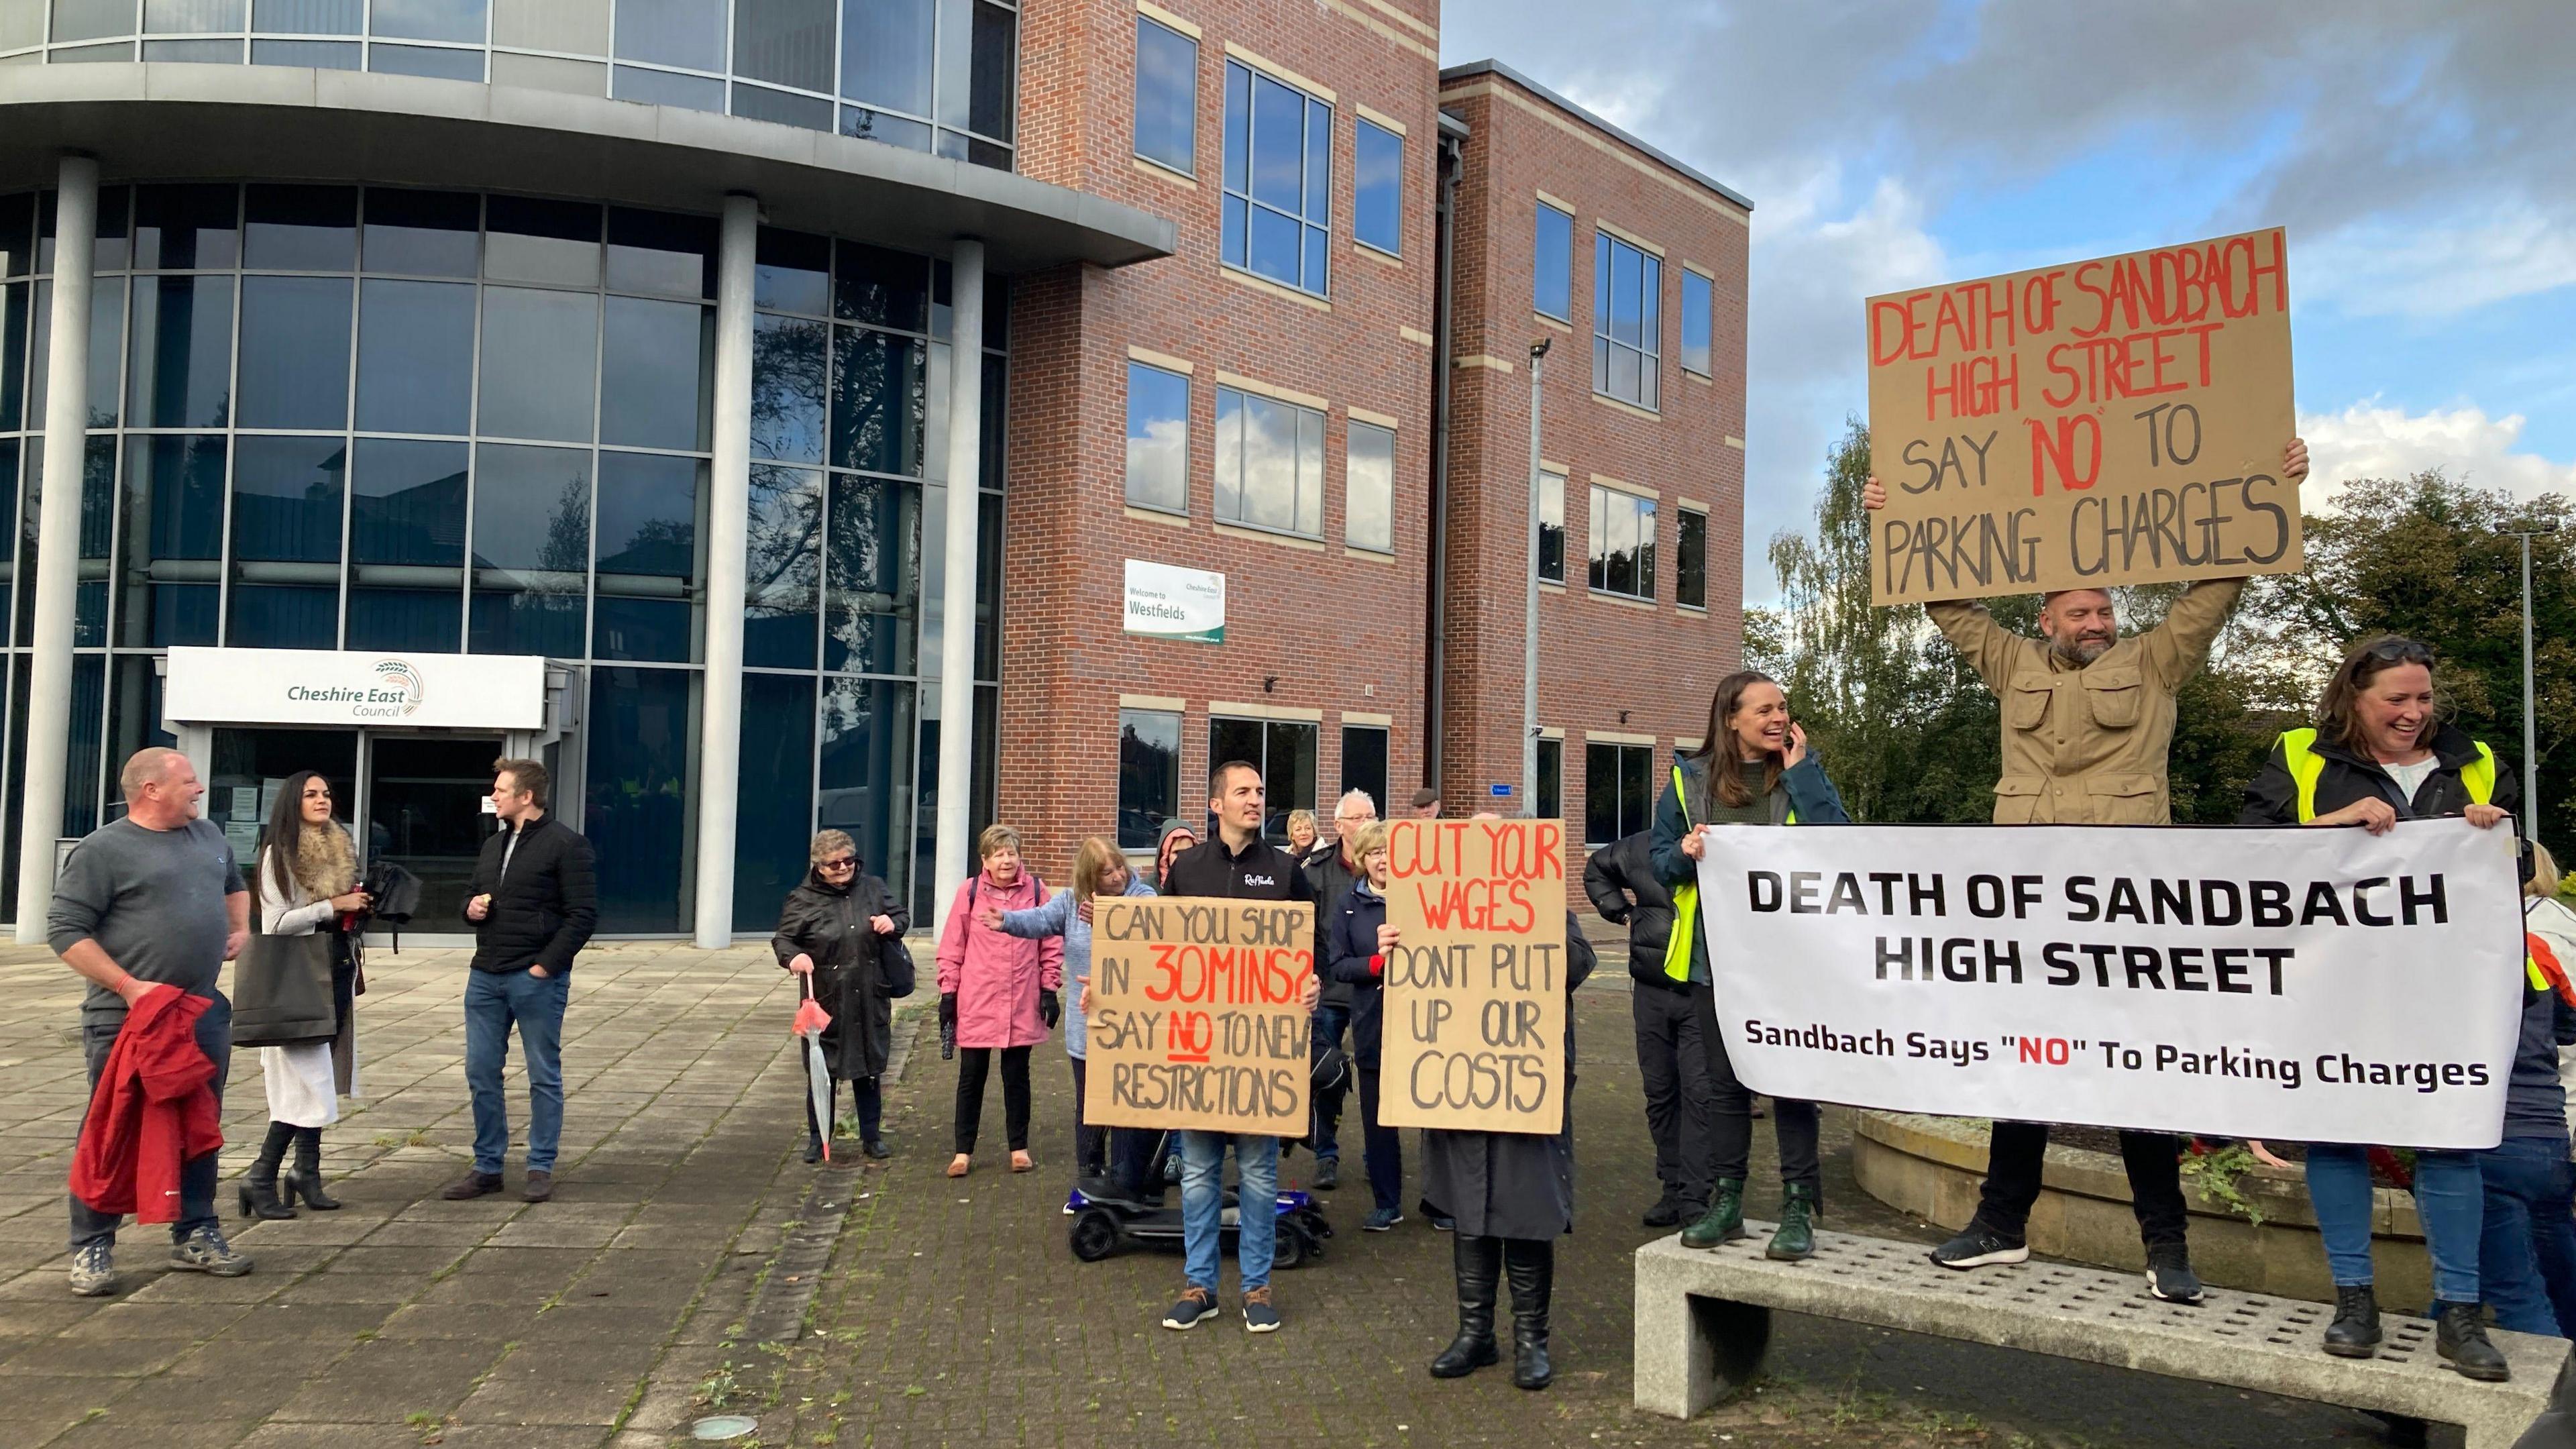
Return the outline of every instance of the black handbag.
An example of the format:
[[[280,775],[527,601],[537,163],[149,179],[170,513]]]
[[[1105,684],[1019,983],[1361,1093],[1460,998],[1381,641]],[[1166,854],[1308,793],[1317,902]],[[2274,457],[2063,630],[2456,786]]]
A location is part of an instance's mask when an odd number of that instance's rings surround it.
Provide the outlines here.
[[[914,994],[917,986],[915,962],[900,936],[888,935],[879,938],[878,963],[879,980],[883,995],[889,1000],[902,1000]]]
[[[300,935],[251,934],[234,966],[232,1044],[237,1047],[283,1046],[334,1039],[338,1031],[338,1015],[332,986],[333,936],[324,930]]]

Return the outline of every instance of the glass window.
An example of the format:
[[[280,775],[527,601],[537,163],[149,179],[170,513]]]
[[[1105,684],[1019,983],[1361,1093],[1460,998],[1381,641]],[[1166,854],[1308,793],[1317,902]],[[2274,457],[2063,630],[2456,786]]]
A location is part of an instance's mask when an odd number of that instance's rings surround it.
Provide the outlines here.
[[[1184,174],[1195,174],[1195,142],[1197,41],[1140,14],[1136,23],[1135,154]]]
[[[1342,747],[1340,794],[1356,789],[1366,792],[1383,818],[1387,808],[1389,732],[1385,727],[1344,725],[1341,732]]]
[[[613,52],[618,59],[707,71],[724,70],[726,0],[617,0]]]
[[[350,557],[353,564],[457,568],[463,563],[467,494],[468,449],[465,443],[362,438],[356,441],[351,481]],[[448,577],[448,609],[453,614],[459,605],[454,590],[460,578]]]
[[[1539,579],[1560,584],[1565,583],[1565,478],[1561,473],[1541,472],[1539,502],[1540,512],[1537,567]]]
[[[28,276],[34,265],[34,235],[32,197],[25,192],[0,198],[0,276]]]
[[[147,40],[143,46],[143,59],[148,62],[217,63],[239,64],[243,56],[243,42],[237,37],[195,40]]]
[[[1596,485],[1591,490],[1591,531],[1589,543],[1589,587],[1596,591],[1631,597],[1652,599],[1654,590],[1654,544],[1656,504],[1653,500]]]
[[[1008,144],[1013,139],[1017,85],[1016,56],[1016,12],[996,3],[979,3],[974,6],[967,125],[974,134]],[[970,147],[969,159],[985,165],[1009,166],[1008,160],[977,147]]]
[[[595,294],[497,287],[485,288],[480,376],[478,433],[487,436],[583,441],[591,438],[595,403],[600,298]]]
[[[269,185],[254,184],[247,187],[244,266],[257,270],[323,271],[344,272],[355,269],[357,190],[349,187]]]
[[[843,676],[824,679],[820,704],[815,828],[844,830],[852,836],[863,861],[884,869],[900,900],[906,880],[913,810],[914,750],[914,686],[908,682],[859,679]],[[936,748],[925,738],[924,750]]]
[[[1169,821],[1180,816],[1180,736],[1182,717],[1174,712],[1121,709],[1118,716],[1120,734],[1117,819],[1117,844],[1122,850],[1149,851],[1157,846],[1162,828]]]
[[[612,69],[612,93],[615,98],[647,105],[663,105],[722,114],[726,107],[726,83],[720,79],[686,75],[619,64]]]
[[[233,280],[227,276],[144,278],[134,279],[127,375],[129,425],[157,428],[222,428],[230,414]]]
[[[316,649],[335,648],[338,638],[338,591],[336,587],[260,585],[236,582],[230,590],[225,642],[230,647]]]
[[[97,233],[93,247],[93,267],[99,272],[125,270],[129,266],[130,250],[128,215],[131,194],[125,186],[102,186],[98,191]],[[38,250],[36,271],[50,272],[54,249],[54,194],[48,190],[38,194]],[[53,58],[58,62],[63,58],[58,51]]]
[[[924,588],[924,489],[915,484],[838,473],[830,477],[824,608],[824,666],[827,670],[902,675],[913,671],[916,635],[929,633],[917,625]],[[935,670],[935,654],[922,662]],[[925,649],[937,641],[924,638]]]
[[[944,126],[961,128],[966,126],[971,75],[971,15],[975,0],[936,0],[938,36],[933,118]]]
[[[1686,508],[1680,511],[1677,571],[1677,602],[1685,607],[1706,608],[1706,554],[1707,516],[1699,511]]]
[[[762,720],[762,727],[742,734],[735,797],[737,801],[733,930],[761,938],[775,927],[780,901],[806,877],[813,817],[817,680],[813,678],[754,673],[742,678],[744,718]],[[868,873],[884,873],[884,861],[862,862]]]
[[[701,518],[708,466],[702,459],[602,451],[599,462],[592,654],[595,658],[688,663],[701,660]]]
[[[458,653],[461,622],[459,595],[456,590],[373,588],[353,586],[349,590],[343,647],[350,649],[445,653]]]
[[[601,208],[591,204],[494,195],[487,201],[486,275],[493,280],[582,288],[598,287],[601,275]]]
[[[737,81],[733,86],[731,112],[735,116],[826,132],[833,130],[833,104],[826,99],[801,95]]]
[[[1652,747],[1637,745],[1587,743],[1586,845],[1594,847],[1607,846],[1650,826],[1653,797],[1651,791]]]
[[[1537,204],[1533,256],[1533,305],[1536,312],[1565,321],[1571,321],[1571,257],[1573,216],[1543,202]]]
[[[58,43],[133,34],[136,22],[136,0],[51,0],[52,14],[51,40]]]
[[[361,282],[358,360],[357,428],[367,431],[463,435],[469,430],[474,359],[475,288],[469,284],[370,279]]]
[[[1222,256],[1225,263],[1319,295],[1327,293],[1326,242],[1329,230],[1330,108],[1300,91],[1236,62],[1227,62],[1226,155]]]
[[[216,636],[217,560],[221,555],[227,444],[223,435],[161,435],[130,440],[124,453],[122,642],[130,647],[213,642]],[[14,461],[14,440],[0,451],[0,480],[7,480]]]
[[[30,286],[22,283],[0,287],[0,432],[16,431],[22,424],[27,380],[26,352],[30,325]],[[14,472],[0,471],[0,526],[4,526],[15,484]],[[0,614],[5,614],[5,600],[0,600]]]
[[[831,243],[826,237],[762,228],[757,236],[754,276],[754,304],[757,309],[820,316],[828,314],[831,291]]]
[[[832,86],[836,0],[735,0],[732,70],[735,74],[807,90],[829,92]],[[828,106],[823,129],[829,129]]]
[[[87,390],[90,428],[113,428],[119,424],[124,390],[120,383],[127,290],[111,281],[92,290]],[[31,427],[41,428],[47,401],[47,375],[50,347],[51,283],[43,280],[33,286],[30,316],[31,341],[28,349],[30,388],[26,412]]]
[[[1659,409],[1660,289],[1660,259],[1606,232],[1596,232],[1594,342],[1594,391],[1648,409]]]
[[[1537,793],[1534,817],[1542,819],[1562,819],[1562,764],[1563,742],[1558,739],[1542,738],[1537,741]]]
[[[606,299],[600,397],[600,435],[603,443],[687,450],[708,448],[711,429],[713,311],[693,302],[671,302],[612,296]]]
[[[584,602],[590,553],[591,454],[582,450],[484,444],[476,449],[472,513],[474,589],[469,647],[473,652],[530,653],[574,657],[582,655]]]
[[[263,39],[252,41],[251,52],[254,64],[351,71],[360,70],[361,48],[356,42],[347,42]]]
[[[1708,278],[1686,267],[1681,277],[1682,311],[1681,363],[1684,369],[1702,376],[1712,376],[1713,283]]]
[[[229,269],[240,260],[239,188],[231,184],[148,186],[138,188],[135,201],[134,266],[139,270]]]
[[[930,115],[932,100],[934,29],[932,0],[846,0],[843,17],[841,91],[845,99],[924,118]]]
[[[365,223],[362,229],[362,265],[370,272],[470,278],[478,273],[481,199],[472,193],[413,191],[370,187],[365,194]]]
[[[261,31],[294,34],[356,35],[360,33],[365,0],[256,0],[253,13],[254,28]]]
[[[931,128],[925,123],[905,118],[883,111],[844,104],[840,109],[840,135],[871,140],[920,152],[928,152],[933,149]]]
[[[746,560],[745,664],[756,666],[814,669],[818,642],[817,620],[824,525],[824,474],[809,470],[756,465],[751,471]]]
[[[1237,760],[1255,765],[1263,774],[1265,797],[1265,837],[1274,844],[1286,844],[1286,817],[1292,810],[1316,808],[1318,725],[1311,723],[1233,719],[1218,716],[1210,719],[1209,769]],[[1203,830],[1202,839],[1215,837],[1212,822]]]
[[[819,464],[823,461],[826,409],[826,323],[764,314],[755,316],[749,447],[754,458]]]
[[[597,851],[598,930],[608,933],[671,932],[687,929],[681,876],[690,851],[691,821],[690,781],[696,742],[698,677],[695,671],[620,666],[592,669],[590,707],[583,723],[589,735],[582,830]]]
[[[1389,553],[1394,552],[1393,513],[1395,434],[1391,429],[1354,421],[1349,424],[1346,463],[1346,542],[1353,547]]]
[[[1217,391],[1215,491],[1215,516],[1222,521],[1317,537],[1322,534],[1323,452],[1323,414],[1300,406],[1221,387]]]
[[[1402,221],[1403,136],[1362,118],[1356,124],[1354,169],[1355,173],[1354,237],[1359,242],[1391,254],[1401,254]]]
[[[327,437],[280,437],[241,435],[235,442],[230,551],[236,562],[335,563],[340,559],[344,484],[348,458],[346,440]]]
[[[372,12],[370,31],[373,36],[482,43],[486,38],[487,0],[371,0]]]
[[[485,75],[485,53],[481,48],[470,49],[378,43],[371,45],[368,52],[368,69],[374,72],[476,82],[481,82]]]
[[[833,280],[833,315],[840,319],[914,332],[930,329],[930,271],[922,256],[845,241],[838,245]],[[1008,292],[1006,286],[988,289],[988,310],[994,297]],[[945,335],[945,301],[941,302],[940,332]],[[782,310],[820,311],[819,306],[787,307]],[[810,294],[800,287],[800,300]]]
[[[1133,361],[1128,364],[1126,463],[1126,499],[1131,504],[1185,514],[1187,510],[1189,378],[1181,374]]]
[[[239,32],[245,28],[247,0],[144,0],[144,30],[149,33]]]
[[[719,226],[713,218],[612,207],[607,214],[606,283],[608,290],[684,299],[712,299],[715,294],[715,260]]]
[[[832,462],[837,467],[921,476],[926,416],[925,345],[922,341],[861,328],[835,327],[834,334],[832,429]]]
[[[247,427],[338,429],[347,425],[352,283],[349,278],[250,276],[243,278],[235,424]]]

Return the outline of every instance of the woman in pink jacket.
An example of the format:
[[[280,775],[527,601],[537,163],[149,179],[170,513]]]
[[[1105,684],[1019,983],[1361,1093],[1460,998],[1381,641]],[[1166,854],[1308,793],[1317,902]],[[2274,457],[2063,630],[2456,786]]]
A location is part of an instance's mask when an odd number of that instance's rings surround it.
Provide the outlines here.
[[[1052,1031],[1061,1012],[1062,938],[1019,939],[984,925],[976,918],[987,906],[1005,911],[1033,908],[1047,901],[1047,889],[1022,867],[1019,835],[1010,826],[995,824],[978,838],[982,870],[961,887],[949,910],[937,955],[941,1021],[954,1027],[960,1060],[955,1113],[955,1155],[946,1175],[954,1179],[968,1174],[979,1129],[985,1086],[992,1056],[999,1051],[1012,1171],[1026,1172],[1034,1165],[1027,1150],[1030,1118],[1029,1051]]]

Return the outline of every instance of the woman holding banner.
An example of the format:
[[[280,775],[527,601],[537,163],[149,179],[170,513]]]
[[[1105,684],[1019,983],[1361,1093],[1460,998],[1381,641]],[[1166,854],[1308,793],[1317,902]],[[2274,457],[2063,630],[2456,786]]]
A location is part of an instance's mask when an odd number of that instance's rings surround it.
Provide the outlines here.
[[[2315,727],[2284,732],[2249,788],[2240,824],[2359,828],[2385,834],[2401,819],[2461,816],[2484,830],[2509,822],[2520,801],[2519,782],[2489,747],[2439,720],[2430,647],[2393,635],[2356,646],[2329,679],[2318,705]],[[2433,1269],[2438,1355],[2469,1379],[2500,1382],[2510,1376],[2508,1362],[2487,1337],[2481,1314],[2481,1239],[2485,1203],[2477,1153],[2426,1149],[2415,1154],[2413,1189]],[[2373,1189],[2366,1144],[2313,1143],[2306,1150],[2306,1179],[2336,1292],[2336,1314],[2321,1345],[2330,1356],[2372,1358],[2381,1339],[2371,1257]],[[2486,1284],[2503,1301],[2537,1300],[2543,1318],[2548,1307],[2535,1282]],[[2509,1087],[2506,1132],[2513,1134],[2517,1114]]]
[[[1361,876],[1338,901],[1325,903],[1326,974],[1351,988],[1350,1022],[1354,1064],[1358,1078],[1366,1170],[1374,1200],[1373,1210],[1363,1222],[1363,1231],[1384,1232],[1401,1223],[1401,1136],[1396,1128],[1381,1125],[1379,1116],[1385,951],[1395,938],[1395,928],[1387,925],[1385,893],[1390,881],[1387,822],[1373,821],[1358,830],[1348,847],[1361,868]]]
[[[1745,1237],[1743,1208],[1750,1150],[1753,1094],[1734,1073],[1717,1020],[1707,943],[1696,914],[1698,866],[1706,851],[1703,832],[1721,826],[1849,824],[1843,802],[1793,720],[1781,686],[1763,673],[1741,670],[1718,683],[1701,750],[1677,761],[1656,809],[1650,855],[1656,875],[1672,891],[1676,913],[1663,968],[1667,977],[1689,982],[1708,1055],[1716,1146],[1712,1197],[1706,1213],[1681,1232],[1683,1246],[1705,1249]],[[1811,1102],[1776,1099],[1774,1117],[1784,1186],[1779,1225],[1765,1252],[1770,1259],[1801,1260],[1814,1254],[1813,1219],[1822,1212],[1818,1106]]]

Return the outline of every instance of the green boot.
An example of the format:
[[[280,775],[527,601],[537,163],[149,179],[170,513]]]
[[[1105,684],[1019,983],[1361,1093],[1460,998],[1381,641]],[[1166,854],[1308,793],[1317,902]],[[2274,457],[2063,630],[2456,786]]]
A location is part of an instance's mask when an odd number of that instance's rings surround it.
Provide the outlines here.
[[[1779,1225],[1766,1250],[1766,1257],[1773,1260],[1796,1261],[1812,1257],[1816,1253],[1812,1220],[1820,1211],[1820,1200],[1816,1189],[1806,1184],[1786,1184]]]
[[[1680,1242],[1685,1248],[1710,1249],[1724,1243],[1742,1239],[1748,1236],[1743,1226],[1743,1194],[1745,1183],[1740,1179],[1720,1179],[1715,1181],[1710,1210],[1680,1233]]]

